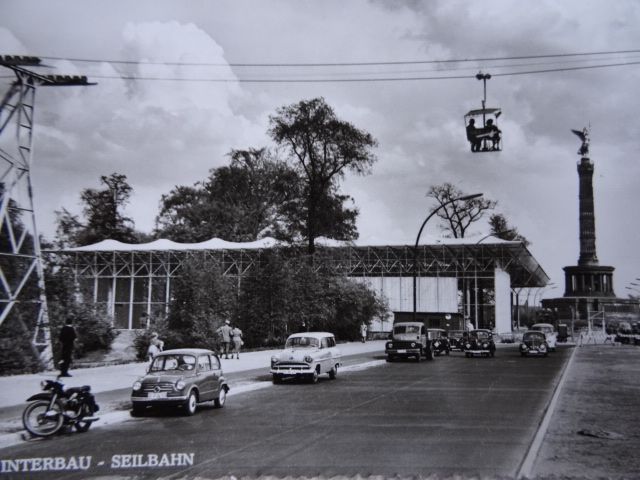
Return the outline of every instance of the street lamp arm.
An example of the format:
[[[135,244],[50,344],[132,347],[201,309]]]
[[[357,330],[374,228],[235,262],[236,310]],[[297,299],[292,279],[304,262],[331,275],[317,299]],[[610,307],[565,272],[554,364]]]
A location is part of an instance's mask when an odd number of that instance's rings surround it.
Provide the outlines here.
[[[417,273],[418,247],[421,235],[428,221],[439,211],[446,206],[457,201],[466,201],[483,196],[483,193],[477,193],[451,199],[443,203],[433,210],[427,217],[422,224],[419,230],[414,247],[413,269],[413,321],[416,321],[417,299],[416,291],[417,289],[416,285]]]

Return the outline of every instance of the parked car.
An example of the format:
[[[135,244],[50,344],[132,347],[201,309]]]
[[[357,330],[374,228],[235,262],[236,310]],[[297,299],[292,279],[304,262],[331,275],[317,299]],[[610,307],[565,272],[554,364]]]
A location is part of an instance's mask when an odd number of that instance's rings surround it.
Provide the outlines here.
[[[398,322],[394,324],[393,329],[390,335],[390,339],[385,345],[386,358],[389,363],[399,358],[415,358],[419,363],[424,355],[430,360],[433,360],[433,352],[431,342],[425,326],[423,322]]]
[[[500,343],[510,344],[515,343],[515,337],[513,333],[511,332],[505,332],[499,334]]]
[[[336,346],[336,341],[333,333],[323,332],[307,332],[292,334],[287,338],[284,349],[280,354],[272,356],[270,373],[274,384],[280,383],[284,378],[304,378],[313,383],[317,383],[319,375],[327,373],[330,379],[335,379],[341,364],[341,352]]]
[[[449,355],[451,349],[447,331],[443,329],[428,329],[429,338],[431,342],[433,353],[438,356],[442,354]]]
[[[204,349],[186,348],[163,351],[156,355],[148,368],[146,375],[140,378],[133,384],[131,396],[132,407],[131,414],[135,416],[142,413],[150,407],[181,407],[186,415],[193,415],[196,411],[198,405],[207,402],[213,402],[215,407],[221,408],[225,405],[227,393],[229,389],[221,368],[220,360],[217,354],[212,351]]]
[[[557,333],[554,328],[552,324],[546,323],[538,323],[531,326],[530,329],[531,330],[543,332],[545,334],[548,345],[550,351],[555,351],[557,342]]]
[[[549,347],[545,334],[539,331],[530,330],[524,333],[522,341],[519,348],[522,356],[536,355],[536,356],[540,355],[545,357],[548,355]]]
[[[465,341],[464,348],[465,356],[470,357],[478,355],[481,356],[489,356],[494,357],[496,348],[493,337],[492,331],[487,329],[477,329],[470,331]]]
[[[464,345],[468,332],[461,330],[450,330],[448,335],[450,344],[450,351],[460,351],[460,352],[464,351]]]

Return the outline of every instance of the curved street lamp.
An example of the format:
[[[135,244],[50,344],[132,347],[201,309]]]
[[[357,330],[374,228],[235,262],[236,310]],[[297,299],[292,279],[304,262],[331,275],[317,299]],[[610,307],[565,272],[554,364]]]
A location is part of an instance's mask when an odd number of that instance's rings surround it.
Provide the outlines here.
[[[440,210],[444,207],[457,201],[466,201],[483,196],[483,193],[476,193],[478,194],[467,195],[449,200],[443,203],[431,212],[423,222],[419,230],[413,250],[414,256],[413,269],[413,321],[416,321],[417,299],[416,291],[417,289],[418,257],[418,246],[420,237],[424,228],[429,220]]]

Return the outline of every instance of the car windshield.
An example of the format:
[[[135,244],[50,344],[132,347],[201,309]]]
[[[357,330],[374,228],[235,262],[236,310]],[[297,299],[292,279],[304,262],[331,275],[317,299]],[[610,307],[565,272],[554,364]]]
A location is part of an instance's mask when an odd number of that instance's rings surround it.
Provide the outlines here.
[[[533,331],[529,331],[531,332],[526,332],[523,336],[523,341],[539,339],[543,339],[545,335],[541,332]]]
[[[177,354],[172,354],[168,355],[159,355],[155,357],[148,372],[172,371],[175,370],[193,370],[196,362],[195,357],[191,355]]]
[[[553,333],[553,328],[552,326],[544,325],[534,325],[532,328],[532,330],[538,331],[546,333]]]
[[[285,346],[285,348],[319,348],[319,339],[312,337],[292,337],[287,339]]]
[[[489,332],[483,331],[474,331],[470,333],[478,339],[488,339],[491,337],[490,336]]]
[[[420,326],[414,325],[400,325],[394,327],[394,334],[419,334],[420,332]]]

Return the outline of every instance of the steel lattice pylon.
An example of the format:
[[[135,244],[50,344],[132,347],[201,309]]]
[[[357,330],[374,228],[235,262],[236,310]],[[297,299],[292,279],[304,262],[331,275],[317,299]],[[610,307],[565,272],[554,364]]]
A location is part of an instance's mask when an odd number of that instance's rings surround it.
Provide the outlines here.
[[[40,241],[36,221],[31,176],[36,86],[87,85],[86,77],[43,75],[27,70],[24,66],[39,66],[39,58],[0,55],[0,66],[12,70],[16,77],[0,102],[0,327],[18,304],[30,305],[37,310],[35,322],[25,322],[23,318],[19,319],[25,329],[33,332],[31,345],[44,367],[51,367],[53,360]],[[9,140],[10,126],[15,126],[15,140]]]

